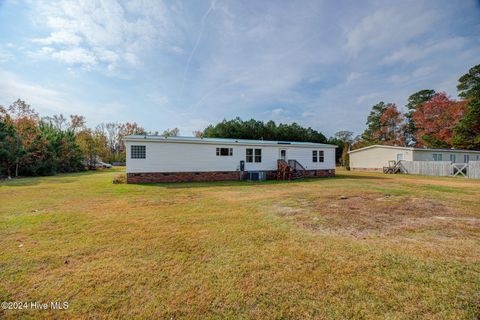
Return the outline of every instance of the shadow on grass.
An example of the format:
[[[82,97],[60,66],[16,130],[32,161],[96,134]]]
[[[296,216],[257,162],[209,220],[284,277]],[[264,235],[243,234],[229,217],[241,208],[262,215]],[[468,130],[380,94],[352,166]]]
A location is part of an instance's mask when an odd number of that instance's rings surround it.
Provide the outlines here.
[[[198,182],[175,182],[153,183],[142,183],[136,184],[141,186],[150,187],[158,187],[170,189],[178,189],[199,188],[222,187],[231,187],[233,186],[240,187],[259,186],[264,185],[283,184],[287,184],[300,182],[299,180],[293,181],[279,181],[275,180],[259,181],[232,180],[231,180],[227,181],[220,181]]]

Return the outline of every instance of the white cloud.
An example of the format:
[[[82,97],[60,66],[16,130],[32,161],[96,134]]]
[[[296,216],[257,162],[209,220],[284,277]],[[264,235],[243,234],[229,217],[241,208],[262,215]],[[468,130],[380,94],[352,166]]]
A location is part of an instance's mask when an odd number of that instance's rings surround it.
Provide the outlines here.
[[[356,25],[350,28],[347,32],[347,41],[345,46],[351,54],[356,55],[365,50],[383,50],[387,47],[397,44],[401,44],[413,39],[429,31],[434,22],[438,20],[440,16],[437,12],[430,8],[426,8],[411,2],[399,3],[395,6],[390,6],[378,9],[372,14],[365,17]]]
[[[99,60],[112,64],[113,64],[119,61],[120,60],[120,56],[115,52],[114,51],[102,48],[95,48],[94,51]]]
[[[356,80],[361,78],[361,77],[365,75],[364,73],[352,72],[347,75],[346,82],[348,84]]]
[[[286,113],[286,110],[282,108],[275,108],[270,111],[271,115],[275,117],[278,117]]]
[[[71,32],[65,31],[59,31],[55,32],[52,32],[49,37],[45,38],[42,38],[34,39],[31,41],[45,45],[57,44],[76,45],[80,44],[81,40],[81,37]]]
[[[110,121],[114,119],[117,121],[131,121],[131,118],[127,118],[123,115],[130,109],[128,105],[123,103],[117,102],[111,98],[111,102],[103,103],[85,103],[78,99],[72,98],[70,89],[64,86],[52,87],[35,84],[4,70],[0,70],[0,105],[8,105],[19,98],[24,100],[43,116],[51,115],[61,113],[65,115],[74,114],[80,114],[85,116],[90,123],[97,124],[103,121]]]
[[[380,95],[380,93],[376,92],[368,94],[359,96],[356,100],[358,104],[362,104],[366,102],[373,102],[371,101],[377,100]]]
[[[3,45],[1,43],[0,46],[0,63],[4,63],[9,61],[13,59],[14,57],[13,51],[14,45],[11,43],[7,43]]]
[[[76,47],[78,48],[75,48],[64,50],[53,52],[52,51],[51,56],[55,59],[65,62],[69,64],[80,64],[84,66],[92,66],[97,63],[97,59],[95,55],[91,52],[85,49]]]
[[[389,79],[390,82],[397,85],[403,85],[414,82],[417,82],[422,79],[430,76],[438,69],[435,65],[431,65],[429,66],[425,66],[417,68],[411,72],[405,72],[401,74],[396,74],[392,75]]]
[[[420,78],[427,77],[431,75],[438,69],[437,67],[432,65],[433,66],[426,66],[417,68],[412,74],[414,78]]]
[[[466,38],[460,37],[454,37],[435,42],[431,42],[419,44],[415,44],[404,46],[403,48],[396,50],[391,54],[384,58],[383,63],[392,64],[402,62],[411,62],[430,57],[433,54],[439,54],[451,52],[453,50],[459,50],[468,43]]]
[[[155,104],[156,105],[161,107],[168,106],[170,102],[168,97],[165,95],[160,94],[156,93],[151,93],[147,96],[151,99],[150,100],[154,102]]]
[[[0,63],[3,63],[8,61],[13,58],[13,55],[10,53],[2,51],[0,51]]]
[[[137,56],[133,53],[129,52],[126,52],[124,56],[125,61],[130,65],[134,67],[140,66],[141,64],[141,62]]]
[[[139,0],[127,2],[124,6],[115,0],[103,1],[96,0],[88,1],[65,1],[37,2],[37,23],[52,29],[48,37],[32,39],[32,41],[39,44],[53,46],[56,52],[37,52],[38,55],[44,54],[69,64],[78,64],[89,67],[96,64],[100,67],[105,67],[109,72],[123,68],[137,68],[143,65],[140,57],[154,47],[163,47],[167,50],[181,52],[180,47],[175,44],[180,37],[175,28],[168,10],[161,2],[153,2]]]
[[[39,111],[47,111],[51,113],[66,111],[65,106],[68,105],[63,103],[60,92],[56,90],[33,84],[24,81],[11,73],[0,70],[0,96],[2,99],[1,103],[6,105],[20,98],[25,100],[35,108]],[[38,110],[37,107],[38,107],[42,110]]]
[[[178,54],[184,54],[187,52],[184,49],[178,46],[174,45],[169,48],[170,51],[175,53]]]

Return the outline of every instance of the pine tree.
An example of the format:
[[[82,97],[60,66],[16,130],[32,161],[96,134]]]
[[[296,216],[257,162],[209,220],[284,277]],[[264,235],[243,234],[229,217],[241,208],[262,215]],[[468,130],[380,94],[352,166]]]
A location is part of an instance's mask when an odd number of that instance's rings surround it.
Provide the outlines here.
[[[453,130],[454,133],[452,141],[454,147],[459,148],[476,150],[480,150],[480,98],[477,98],[470,101],[468,105],[466,113]]]
[[[3,172],[5,174],[9,177],[11,177],[13,171],[18,164],[20,159],[25,153],[21,139],[21,138],[16,131],[12,121],[8,115],[0,115],[0,165]],[[15,169],[15,175],[18,173]]]

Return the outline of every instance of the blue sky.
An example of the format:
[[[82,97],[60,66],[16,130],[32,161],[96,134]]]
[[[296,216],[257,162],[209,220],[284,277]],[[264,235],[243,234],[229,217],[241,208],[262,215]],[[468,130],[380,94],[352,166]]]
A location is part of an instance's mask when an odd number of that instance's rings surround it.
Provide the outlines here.
[[[480,1],[474,1],[235,1],[158,1],[136,0],[124,2],[114,0],[96,1],[0,1],[0,104],[7,105],[18,98],[24,99],[43,115],[62,114],[81,114],[86,116],[90,126],[109,121],[136,121],[148,130],[159,131],[177,126],[185,136],[212,123],[238,116],[244,119],[274,120],[278,122],[297,122],[331,135],[340,130],[362,131],[371,106],[379,101],[393,102],[402,107],[410,93],[426,88],[444,91],[456,98],[456,80],[471,67],[480,63]]]

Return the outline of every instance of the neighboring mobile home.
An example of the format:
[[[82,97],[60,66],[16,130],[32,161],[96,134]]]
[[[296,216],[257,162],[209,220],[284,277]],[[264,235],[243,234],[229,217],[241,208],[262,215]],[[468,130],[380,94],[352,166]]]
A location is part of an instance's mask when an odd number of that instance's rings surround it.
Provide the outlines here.
[[[293,171],[301,171],[302,176],[315,177],[335,176],[335,145],[303,142],[291,142],[210,138],[178,137],[169,137],[146,135],[130,135],[124,139],[126,147],[126,163],[127,181],[131,183],[154,182],[209,181],[249,179],[272,179],[277,177],[279,165],[283,171],[285,166]]]
[[[366,147],[349,151],[350,163],[350,169],[355,170],[382,171],[384,167],[388,166],[390,161],[394,160],[397,161],[401,160],[410,161],[449,161],[453,163],[467,163],[470,161],[480,161],[480,151],[453,149],[420,148],[388,146],[382,145],[373,145]]]

